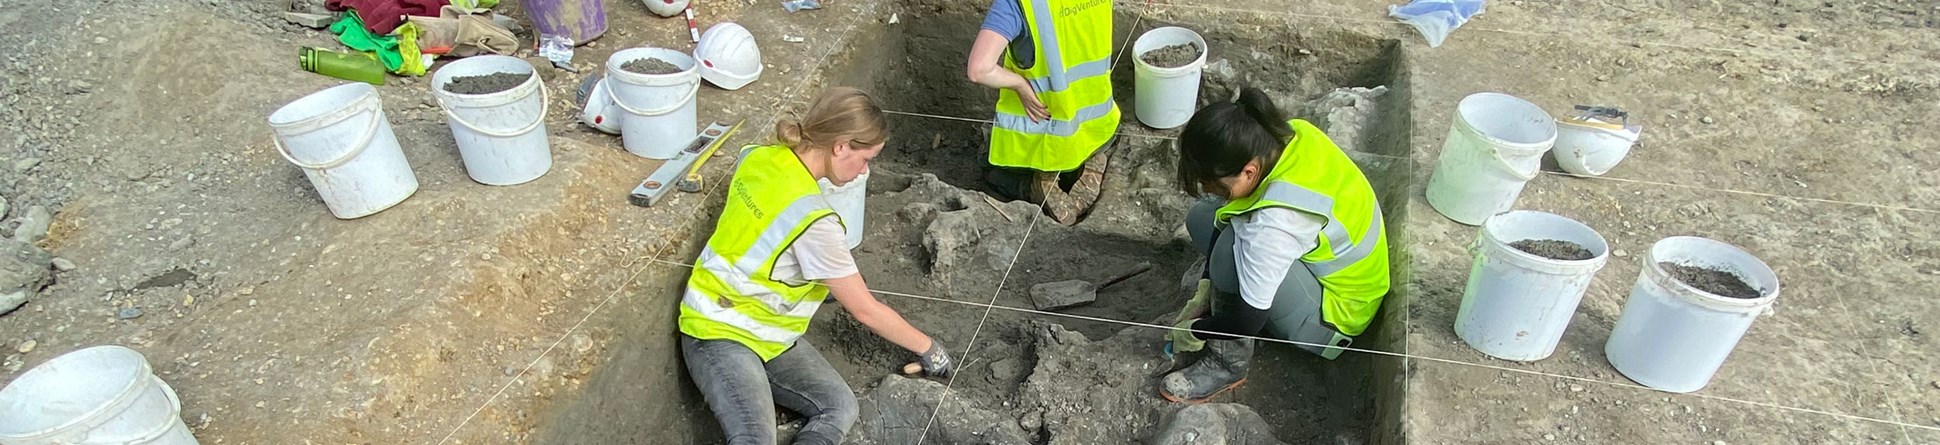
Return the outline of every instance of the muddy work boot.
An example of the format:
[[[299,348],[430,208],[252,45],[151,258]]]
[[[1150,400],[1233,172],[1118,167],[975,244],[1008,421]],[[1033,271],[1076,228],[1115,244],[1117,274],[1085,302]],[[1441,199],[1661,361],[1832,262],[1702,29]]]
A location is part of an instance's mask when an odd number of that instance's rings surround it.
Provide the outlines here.
[[[1101,150],[1085,161],[1076,180],[1069,188],[1069,195],[1082,205],[1082,213],[1088,213],[1101,196],[1104,179],[1109,164],[1110,150]]]
[[[1089,203],[1081,200],[1059,188],[1059,174],[1054,172],[1044,172],[1039,174],[1032,188],[1033,196],[1041,199],[1040,203],[1047,214],[1060,224],[1068,226],[1076,224],[1079,220],[1090,207]]]
[[[1245,379],[1255,347],[1252,338],[1231,340],[1207,340],[1205,348],[1195,362],[1179,370],[1164,376],[1160,383],[1161,397],[1173,402],[1202,403],[1243,383]]]

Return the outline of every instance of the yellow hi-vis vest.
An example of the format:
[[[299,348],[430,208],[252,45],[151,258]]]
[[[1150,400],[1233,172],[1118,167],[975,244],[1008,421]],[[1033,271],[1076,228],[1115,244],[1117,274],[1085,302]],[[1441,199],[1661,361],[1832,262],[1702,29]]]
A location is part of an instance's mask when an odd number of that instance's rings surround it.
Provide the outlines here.
[[[1319,280],[1323,290],[1322,319],[1344,335],[1358,336],[1372,320],[1390,287],[1390,274],[1385,231],[1380,207],[1369,183],[1358,167],[1319,129],[1306,121],[1296,119],[1289,121],[1296,135],[1258,188],[1249,196],[1232,201],[1218,210],[1217,220],[1222,223],[1237,215],[1268,207],[1281,207],[1324,217],[1326,221],[1318,238],[1317,247],[1301,256],[1301,261]]]
[[[722,213],[689,278],[680,308],[679,331],[697,339],[730,340],[746,345],[765,362],[787,350],[802,335],[829,291],[818,283],[787,284],[771,276],[777,259],[814,221],[834,215],[816,181],[792,150],[784,146],[758,146],[747,150],[736,168]]]
[[[1017,94],[1009,89],[1001,90],[990,140],[990,163],[994,166],[1027,168],[1040,171],[1068,171],[1076,169],[1115,134],[1120,121],[1120,111],[1113,100],[1110,72],[1113,31],[1112,0],[1020,0],[1025,23],[1034,41],[1035,63],[1027,69],[1017,67],[1012,57],[1006,57],[1006,67],[1024,76],[1050,114],[1049,120],[1032,122]]]

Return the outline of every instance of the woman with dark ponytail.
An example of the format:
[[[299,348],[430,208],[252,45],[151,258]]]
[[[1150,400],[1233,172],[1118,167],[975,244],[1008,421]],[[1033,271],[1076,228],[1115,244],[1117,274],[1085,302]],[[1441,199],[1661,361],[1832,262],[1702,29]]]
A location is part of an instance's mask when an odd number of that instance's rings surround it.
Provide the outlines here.
[[[1246,87],[1235,102],[1216,103],[1202,108],[1186,123],[1179,140],[1178,181],[1188,193],[1207,196],[1187,214],[1187,226],[1196,247],[1207,255],[1207,266],[1191,299],[1176,317],[1167,348],[1189,364],[1163,377],[1160,394],[1171,401],[1201,402],[1242,383],[1254,348],[1250,335],[1297,341],[1301,348],[1332,360],[1367,328],[1390,286],[1385,232],[1379,204],[1364,174],[1322,131],[1304,120],[1287,120],[1263,91]]]

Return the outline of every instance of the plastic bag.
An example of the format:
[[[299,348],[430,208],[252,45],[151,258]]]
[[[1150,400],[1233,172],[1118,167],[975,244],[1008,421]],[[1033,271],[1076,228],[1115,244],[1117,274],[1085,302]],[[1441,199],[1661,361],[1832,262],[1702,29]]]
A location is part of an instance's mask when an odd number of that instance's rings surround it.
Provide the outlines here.
[[[1414,0],[1407,5],[1390,5],[1390,16],[1411,25],[1421,33],[1431,47],[1438,47],[1454,29],[1458,28],[1471,18],[1484,12],[1485,0]]]

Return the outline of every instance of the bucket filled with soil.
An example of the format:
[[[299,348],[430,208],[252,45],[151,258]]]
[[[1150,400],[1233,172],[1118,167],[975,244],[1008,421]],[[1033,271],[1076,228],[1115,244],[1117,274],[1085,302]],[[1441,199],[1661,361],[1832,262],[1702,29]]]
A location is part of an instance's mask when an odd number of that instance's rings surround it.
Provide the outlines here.
[[[1530,361],[1546,358],[1556,349],[1585,291],[1595,275],[1607,261],[1608,245],[1603,237],[1585,224],[1559,215],[1533,211],[1516,211],[1494,216],[1482,225],[1473,250],[1474,258],[1455,325],[1458,335],[1470,346],[1488,355],[1507,360]]]
[[[543,125],[548,103],[546,91],[534,68],[524,60],[508,56],[486,55],[465,58],[448,64],[432,75],[430,84],[433,97],[439,102],[458,147],[468,175],[478,183],[490,185],[515,185],[535,180],[548,172],[552,164],[548,135]]]
[[[696,103],[701,80],[696,61],[686,53],[662,48],[633,48],[617,52],[608,59],[606,66],[607,91],[616,106],[622,110],[621,133],[624,147],[631,153],[651,159],[670,159],[695,138],[698,133]]]
[[[1642,270],[1604,349],[1612,365],[1631,380],[1652,388],[1674,392],[1694,392],[1707,384],[1759,315],[1768,313],[1779,292],[1779,281],[1770,267],[1746,251],[1726,243],[1699,237],[1670,237],[1656,243],[1642,259]]]
[[[1169,129],[1183,125],[1195,111],[1202,72],[1206,59],[1207,45],[1203,37],[1191,30],[1179,27],[1162,27],[1144,33],[1133,43],[1135,74],[1135,114],[1140,122],[1152,128]]]

